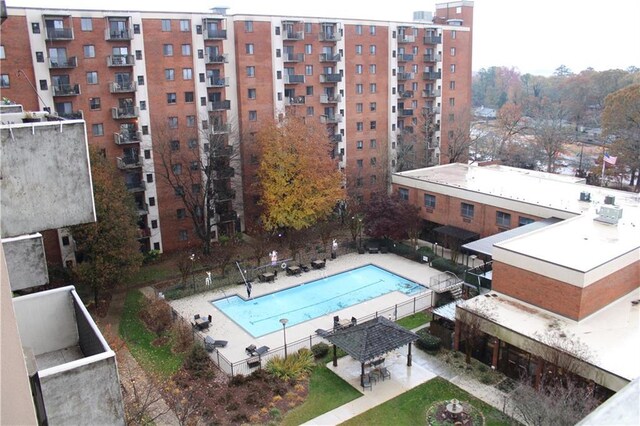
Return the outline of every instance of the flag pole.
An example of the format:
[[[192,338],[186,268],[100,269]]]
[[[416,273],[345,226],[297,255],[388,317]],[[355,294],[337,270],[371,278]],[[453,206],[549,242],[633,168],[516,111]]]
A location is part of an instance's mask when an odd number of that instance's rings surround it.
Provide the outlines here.
[[[604,183],[605,164],[605,148],[603,145],[603,154],[602,165],[601,182],[601,186],[605,186]]]

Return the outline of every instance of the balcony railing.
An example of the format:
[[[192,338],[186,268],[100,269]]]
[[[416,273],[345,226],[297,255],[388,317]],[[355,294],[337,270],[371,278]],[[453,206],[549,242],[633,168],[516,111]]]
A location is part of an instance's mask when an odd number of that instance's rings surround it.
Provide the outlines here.
[[[77,57],[72,57],[68,58],[49,58],[49,69],[56,69],[73,68],[77,67]]]
[[[286,40],[296,41],[305,39],[304,38],[304,32],[302,31],[285,31],[283,35],[283,39]]]
[[[224,201],[231,200],[236,198],[236,191],[232,189],[224,188],[216,190],[215,195],[215,199],[219,201]]]
[[[223,40],[227,39],[227,30],[205,30],[206,31],[203,31],[205,41],[206,40]]]
[[[284,62],[304,62],[305,58],[305,54],[303,53],[285,53],[283,58]]]
[[[415,78],[415,77],[414,73],[408,72],[404,72],[406,73],[398,73],[397,76],[398,80],[403,81],[407,80],[411,80]]]
[[[143,215],[147,215],[149,211],[149,207],[147,203],[145,202],[137,202],[136,205],[138,211],[138,215],[143,216]]]
[[[320,94],[320,103],[323,104],[329,104],[341,102],[341,94],[333,95],[322,94],[321,96]]]
[[[285,74],[284,77],[284,83],[287,84],[294,84],[305,83],[305,76],[303,75]]]
[[[46,28],[47,40],[74,40],[74,33],[72,28]]]
[[[403,62],[412,61],[414,60],[414,55],[412,54],[398,54],[397,58],[399,62]]]
[[[231,167],[228,167],[221,170],[216,171],[215,176],[215,180],[220,180],[229,179],[235,176],[235,169]]]
[[[436,62],[441,61],[441,55],[439,54],[424,54],[423,57],[423,61],[426,62]]]
[[[229,85],[229,78],[225,77],[220,77],[212,78],[214,77],[211,77],[207,78],[207,87],[212,88],[219,87],[217,88],[224,87],[228,87]]]
[[[439,114],[440,112],[440,107],[426,107],[422,109],[423,114],[428,115]]]
[[[115,82],[111,82],[109,88],[110,86],[110,92],[113,93],[120,93],[135,92],[136,90],[136,83],[134,82],[119,83]]]
[[[107,65],[110,67],[114,67],[133,66],[135,62],[135,55],[111,55],[107,57]]]
[[[422,93],[422,97],[437,97],[441,96],[441,91],[439,90],[423,90]]]
[[[138,192],[145,191],[146,189],[146,184],[144,181],[140,180],[139,181],[129,182],[126,183],[126,188],[131,192]]]
[[[131,106],[127,107],[112,107],[112,119],[129,119],[138,117],[139,113],[138,107]]]
[[[320,32],[319,35],[319,40],[321,41],[332,42],[336,42],[342,39],[342,37],[340,33],[336,31],[337,32]]]
[[[342,80],[342,75],[337,73],[332,73],[334,74],[320,74],[320,83],[334,83],[341,82]]]
[[[223,100],[225,101],[209,102],[208,107],[208,111],[210,112],[212,111],[229,110],[231,109],[230,100]]]
[[[342,139],[342,134],[338,134],[340,133],[336,134],[330,135],[330,138],[332,142],[337,143],[342,142],[343,138]]]
[[[320,122],[323,124],[336,124],[342,122],[342,115],[321,115],[320,118]]]
[[[122,170],[124,170],[142,167],[142,162],[140,156],[127,156],[123,157],[117,157],[117,167]]]
[[[237,218],[237,212],[233,211],[229,211],[231,212],[218,213],[218,218],[220,223],[227,222],[235,221]]]
[[[61,84],[52,86],[53,92],[53,96],[76,96],[80,94],[80,86],[77,84]]]
[[[306,100],[306,96],[296,96],[292,97],[289,97],[285,98],[285,105],[301,105],[305,104]]]
[[[441,72],[439,71],[426,71],[424,72],[423,73],[423,79],[428,80],[433,80],[440,79],[441,77]]]
[[[425,36],[423,39],[424,44],[438,44],[442,43],[442,37],[440,36]]]
[[[227,63],[228,61],[228,56],[227,54],[224,54],[220,55],[206,55],[205,63],[209,64],[220,64]]]
[[[398,92],[399,97],[402,98],[411,98],[414,96],[414,92],[412,91],[404,91],[402,92]]]
[[[322,53],[319,56],[319,61],[322,62],[336,62],[340,61],[341,57],[340,53],[336,54]]]
[[[415,35],[411,35],[399,34],[398,37],[398,43],[414,43],[416,39]]]
[[[83,119],[83,111],[79,110],[81,111],[61,112],[57,112],[57,115],[62,118],[70,120],[81,119]]]
[[[131,29],[125,29],[119,30],[106,28],[105,31],[105,40],[110,41],[125,41],[133,39],[133,33]]]
[[[413,109],[399,109],[397,113],[401,116],[407,117],[408,116],[413,116],[414,113]]]
[[[214,134],[224,134],[229,133],[229,125],[227,124],[220,124],[218,125],[213,125],[211,128],[211,132]]]
[[[114,133],[114,142],[119,145],[123,145],[141,142],[142,138],[141,137],[142,135],[140,131],[132,131],[126,132]]]

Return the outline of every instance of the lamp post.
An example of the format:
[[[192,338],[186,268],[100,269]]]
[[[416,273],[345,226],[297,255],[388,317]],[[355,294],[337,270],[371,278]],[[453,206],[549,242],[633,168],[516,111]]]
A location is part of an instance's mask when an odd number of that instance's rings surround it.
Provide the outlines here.
[[[189,258],[191,261],[191,266],[192,282],[192,286],[195,291],[196,284],[195,286],[195,270],[194,272],[195,259],[196,257],[194,253],[192,253],[189,257]]]
[[[286,333],[286,324],[288,323],[288,319],[284,318],[283,318],[279,320],[283,327],[284,348],[284,354],[286,360],[287,358],[287,352]]]

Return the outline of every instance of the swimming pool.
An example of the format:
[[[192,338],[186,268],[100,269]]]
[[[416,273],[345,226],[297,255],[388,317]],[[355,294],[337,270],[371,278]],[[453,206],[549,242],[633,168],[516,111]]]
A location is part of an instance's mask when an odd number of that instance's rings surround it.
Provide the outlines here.
[[[252,299],[246,300],[238,296],[233,296],[211,302],[211,303],[255,338],[280,330],[282,326],[278,319],[287,318],[289,327],[395,291],[400,291],[408,295],[416,294],[426,288],[422,286],[374,265],[365,266]]]

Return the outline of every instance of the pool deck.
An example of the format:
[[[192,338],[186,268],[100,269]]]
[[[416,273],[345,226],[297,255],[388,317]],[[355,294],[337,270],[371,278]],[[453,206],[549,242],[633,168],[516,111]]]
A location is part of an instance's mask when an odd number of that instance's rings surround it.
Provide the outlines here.
[[[209,330],[204,330],[203,334],[218,340],[226,340],[229,344],[224,348],[218,351],[232,363],[247,358],[245,348],[250,345],[267,346],[272,349],[283,346],[283,334],[281,330],[255,338],[212,305],[209,301],[236,294],[246,299],[246,292],[244,284],[225,289],[224,293],[220,290],[202,293],[170,302],[171,306],[182,316],[191,322],[195,313],[205,317],[211,314],[212,320]],[[428,285],[431,277],[442,273],[426,265],[392,254],[361,254],[354,253],[340,256],[333,260],[327,260],[325,268],[307,272],[297,276],[287,276],[282,272],[274,282],[252,283],[252,297],[256,297],[318,279],[369,264],[373,264],[418,283]],[[393,292],[386,295],[286,328],[287,343],[302,339],[314,334],[317,329],[331,329],[333,325],[333,316],[338,315],[342,318],[363,317],[414,298],[399,292]]]

